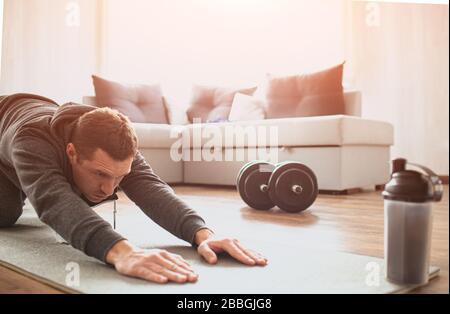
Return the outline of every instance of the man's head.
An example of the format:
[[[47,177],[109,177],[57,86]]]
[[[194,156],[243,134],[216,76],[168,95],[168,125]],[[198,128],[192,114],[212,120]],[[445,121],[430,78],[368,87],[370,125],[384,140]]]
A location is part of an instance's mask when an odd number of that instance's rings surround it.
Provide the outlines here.
[[[130,172],[132,162],[137,152],[137,138],[135,132],[130,123],[129,119],[117,111],[107,108],[100,108],[84,114],[78,120],[74,129],[70,143],[66,146],[66,153],[70,161],[72,168],[73,180],[79,191],[89,200],[96,203],[110,196],[123,178]]]

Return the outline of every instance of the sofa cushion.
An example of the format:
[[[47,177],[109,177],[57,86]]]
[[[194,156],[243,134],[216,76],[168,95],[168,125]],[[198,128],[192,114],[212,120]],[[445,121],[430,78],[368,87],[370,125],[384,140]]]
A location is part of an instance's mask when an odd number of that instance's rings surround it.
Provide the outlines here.
[[[162,92],[159,85],[125,85],[104,79],[94,75],[92,77],[96,95],[96,101],[99,107],[110,107],[119,111],[130,118],[131,122],[144,123],[169,123],[168,112],[163,100]]]
[[[279,146],[293,147],[316,146],[372,145],[388,146],[393,144],[393,127],[390,123],[349,116],[338,115],[332,116],[275,119],[256,121],[241,121],[221,123],[178,125],[140,123],[133,123],[139,140],[139,148],[171,148],[174,143],[184,137],[182,142],[185,148],[199,148],[205,145],[213,134],[217,135],[222,147],[246,147]],[[275,127],[278,134],[277,142],[268,141],[264,143],[261,134],[270,134],[270,127]],[[237,141],[235,136],[231,141],[227,142],[225,132],[230,132],[234,135],[243,130],[247,132],[245,136]],[[247,134],[258,129],[259,140],[253,141]]]
[[[269,75],[269,80],[266,92],[266,96],[268,105],[266,110],[268,119],[293,117],[307,117],[316,116],[345,114],[345,107],[342,80],[344,63],[331,68],[315,73],[292,76],[280,77],[273,77]]]
[[[162,148],[166,149],[171,147],[174,143],[182,137],[185,126],[177,125],[162,124],[142,123],[133,123],[133,128],[135,129],[138,139],[138,144],[139,148]]]
[[[191,96],[190,106],[187,111],[187,115],[190,122],[194,122],[194,119],[198,119],[202,122],[222,121],[226,121],[228,118],[233,100],[236,93],[239,93],[247,95],[252,95],[256,91],[257,87],[241,89],[214,87],[195,85],[192,90],[192,98]]]
[[[212,147],[210,140],[207,135],[217,134],[222,147],[243,147],[284,146],[288,147],[317,146],[369,145],[382,145],[387,146],[393,144],[393,127],[390,123],[343,115],[335,115],[331,116],[306,117],[294,118],[272,119],[258,121],[244,121],[210,124],[192,124],[185,127],[188,128],[190,147],[199,148],[207,144]],[[271,126],[279,134],[276,141],[269,141]],[[204,138],[194,140],[194,134],[204,134]],[[247,132],[236,141],[236,134],[242,134],[242,131]],[[234,139],[230,139],[226,132],[233,134]],[[252,131],[256,137],[252,138]],[[266,141],[263,140],[266,135]]]
[[[258,99],[253,96],[244,95],[244,94],[237,93],[234,98],[231,108],[228,120],[231,121],[261,120],[265,119],[265,105],[264,101]]]

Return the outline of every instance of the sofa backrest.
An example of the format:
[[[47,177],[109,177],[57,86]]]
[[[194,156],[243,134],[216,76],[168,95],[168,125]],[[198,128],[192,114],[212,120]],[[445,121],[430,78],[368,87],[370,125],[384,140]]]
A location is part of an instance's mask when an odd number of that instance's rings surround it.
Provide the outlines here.
[[[95,106],[97,106],[96,97],[94,96],[83,96],[82,99],[82,104],[90,105]]]
[[[362,105],[362,96],[360,91],[354,90],[349,90],[345,91],[344,90],[345,112],[346,115],[355,116],[361,117]],[[95,96],[84,96],[82,99],[82,103],[84,104],[96,106],[97,104]],[[175,122],[172,121],[172,124],[180,124]]]

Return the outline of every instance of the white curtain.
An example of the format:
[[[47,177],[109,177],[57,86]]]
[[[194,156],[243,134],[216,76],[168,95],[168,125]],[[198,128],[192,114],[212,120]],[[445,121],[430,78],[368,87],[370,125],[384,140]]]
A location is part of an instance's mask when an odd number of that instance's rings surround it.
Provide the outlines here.
[[[392,150],[392,157],[405,157],[411,161],[423,164],[431,168],[441,175],[449,175],[449,18],[448,5],[429,4],[393,3],[350,1],[347,14],[349,46],[348,51],[352,54],[353,82],[356,88],[362,91],[363,99],[363,116],[367,118],[388,121],[394,125],[395,135],[395,144]]]
[[[1,69],[2,51],[3,33],[3,7],[4,5],[3,0],[0,0],[0,78],[1,76]]]
[[[68,101],[81,101],[82,95],[91,94],[92,90],[90,75],[98,70],[99,62],[99,42],[100,0],[78,0],[74,1],[58,0],[4,0],[3,49],[0,84],[0,94],[7,94],[19,92],[37,93],[51,98],[61,103]]]

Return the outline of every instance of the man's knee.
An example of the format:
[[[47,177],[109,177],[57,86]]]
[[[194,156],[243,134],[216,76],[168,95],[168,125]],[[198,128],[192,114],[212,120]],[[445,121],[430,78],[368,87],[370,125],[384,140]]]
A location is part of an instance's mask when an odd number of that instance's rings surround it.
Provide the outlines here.
[[[24,192],[16,187],[13,183],[7,180],[0,171],[0,227],[9,227],[14,225],[22,214],[25,203],[26,196]]]
[[[0,228],[4,228],[11,227],[15,224],[22,214],[23,210],[22,208],[17,208],[6,210],[0,208]]]

